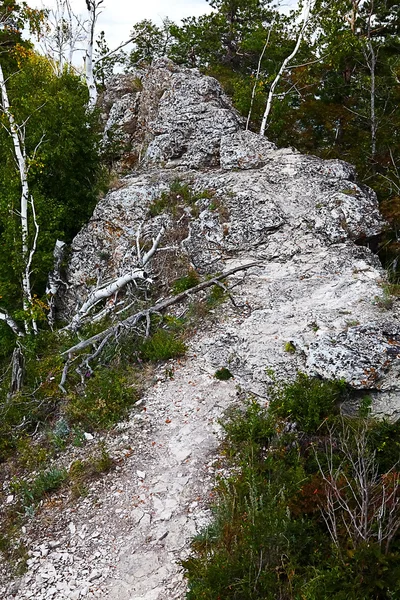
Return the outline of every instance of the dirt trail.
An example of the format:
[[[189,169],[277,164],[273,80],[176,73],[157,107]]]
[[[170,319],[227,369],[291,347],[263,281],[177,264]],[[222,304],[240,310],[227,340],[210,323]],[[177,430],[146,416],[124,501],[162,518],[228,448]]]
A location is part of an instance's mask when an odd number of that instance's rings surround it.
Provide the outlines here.
[[[235,381],[219,382],[193,352],[196,344],[192,342],[192,353],[182,361],[173,364],[173,378],[164,375],[165,367],[160,372],[160,379],[143,400],[140,411],[133,414],[130,421],[121,425],[119,434],[113,441],[112,454],[126,457],[121,467],[91,486],[88,496],[62,512],[50,508],[42,512],[41,524],[49,524],[48,530],[42,529],[40,539],[31,546],[28,572],[19,583],[3,588],[5,599],[68,600],[108,598],[114,600],[155,600],[184,599],[186,587],[179,561],[187,556],[190,538],[206,523],[209,516],[207,504],[215,477],[215,451],[219,442],[217,421],[236,397]]]

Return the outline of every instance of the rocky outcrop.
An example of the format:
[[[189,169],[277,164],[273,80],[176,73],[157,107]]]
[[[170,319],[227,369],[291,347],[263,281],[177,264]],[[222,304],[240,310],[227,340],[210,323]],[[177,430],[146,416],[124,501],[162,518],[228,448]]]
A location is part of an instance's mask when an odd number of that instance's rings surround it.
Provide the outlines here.
[[[120,151],[121,160],[127,151],[139,162],[148,165],[156,163],[171,167],[181,165],[195,168],[219,165],[220,137],[241,128],[242,120],[232,107],[228,99],[215,79],[201,75],[197,69],[179,68],[166,58],[156,62],[145,71],[138,70],[132,75],[112,78],[108,87],[101,100],[105,133],[104,142],[106,147],[110,148],[121,142]],[[124,165],[124,159],[119,167]]]
[[[322,378],[342,378],[359,393],[372,396],[375,413],[400,416],[400,348],[399,299],[387,301],[384,269],[368,246],[384,226],[373,191],[358,184],[353,167],[339,160],[325,161],[287,149],[278,149],[267,140],[240,128],[240,120],[214,79],[203,77],[195,70],[182,69],[162,60],[135,78],[114,79],[104,97],[106,131],[114,131],[130,148],[136,166],[97,206],[91,219],[73,241],[67,275],[68,287],[62,308],[65,318],[75,311],[95,287],[130,271],[136,263],[136,242],[148,244],[165,224],[164,248],[151,263],[152,274],[165,296],[172,280],[192,268],[204,275],[258,261],[256,266],[229,278],[236,306],[228,301],[215,312],[212,324],[192,336],[187,358],[157,367],[154,384],[137,403],[128,420],[106,435],[85,433],[87,444],[105,443],[117,465],[115,470],[89,485],[88,495],[55,511],[53,502],[45,503],[24,534],[29,553],[27,573],[17,582],[3,582],[0,564],[0,594],[7,600],[76,600],[80,598],[122,600],[184,600],[186,587],[181,565],[188,555],[190,539],[207,522],[209,497],[215,475],[223,472],[215,456],[218,444],[219,420],[237,399],[237,387],[266,401],[272,379],[290,379],[300,370]],[[218,368],[228,367],[235,379],[220,382],[213,375]],[[73,449],[68,463],[81,457],[84,449]]]
[[[365,389],[375,395],[376,406],[388,406],[389,395],[392,414],[400,410],[399,383],[398,379],[400,334],[397,304],[389,310],[382,308],[380,301],[385,274],[377,258],[368,247],[368,242],[380,233],[383,225],[374,191],[358,184],[354,169],[344,162],[301,155],[293,149],[277,149],[271,142],[250,132],[239,129],[241,121],[214,79],[202,76],[197,70],[180,69],[168,61],[159,61],[142,78],[142,90],[138,99],[136,136],[147,146],[142,163],[99,203],[90,222],[74,240],[68,275],[69,291],[66,310],[82,303],[93,283],[119,276],[134,264],[135,237],[140,223],[144,237],[154,235],[163,220],[171,231],[176,225],[168,210],[153,219],[148,208],[176,181],[191,187],[198,198],[195,211],[182,205],[187,214],[185,232],[179,234],[177,256],[185,256],[186,264],[205,274],[259,259],[260,266],[251,270],[243,283],[236,277],[236,295],[247,307],[246,317],[231,314],[203,343],[203,358],[211,367],[228,366],[244,388],[263,396],[267,394],[270,369],[282,377],[293,376],[298,369],[320,376],[342,378],[357,389]]]

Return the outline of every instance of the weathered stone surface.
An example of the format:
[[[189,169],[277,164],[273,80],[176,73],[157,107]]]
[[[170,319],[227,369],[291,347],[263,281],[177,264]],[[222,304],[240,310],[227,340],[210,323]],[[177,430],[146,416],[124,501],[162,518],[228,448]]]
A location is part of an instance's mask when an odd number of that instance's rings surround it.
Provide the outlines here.
[[[220,168],[229,170],[234,168],[243,169],[250,169],[259,168],[265,165],[271,157],[271,150],[276,150],[276,145],[264,138],[249,131],[240,131],[233,134],[223,136],[221,140],[220,157]]]
[[[166,163],[172,166],[182,165],[196,168],[208,166],[217,166],[219,162],[220,142],[223,135],[237,131],[241,123],[241,118],[233,109],[218,83],[214,78],[202,76],[196,69],[180,69],[170,75],[167,87],[159,100],[157,114],[148,119],[147,128],[154,137],[146,150],[145,163]],[[160,70],[171,69],[171,64],[166,61],[155,63],[153,76],[158,83]],[[145,78],[144,91],[149,87]]]
[[[222,136],[237,131],[243,121],[233,108],[215,78],[202,76],[198,70],[179,67],[167,59],[161,59],[156,61],[146,70],[136,72],[132,75],[113,77],[100,103],[105,124],[104,143],[117,152],[116,144],[120,144],[121,154],[128,151],[138,164],[144,159],[145,164],[183,165],[197,168],[211,165],[215,166],[219,163],[220,141]],[[121,168],[125,164],[122,159]]]
[[[105,440],[118,465],[115,471],[90,484],[89,495],[50,519],[46,505],[31,524],[40,540],[25,536],[30,551],[27,572],[17,586],[0,581],[0,593],[6,600],[31,598],[137,600],[184,600],[185,584],[179,562],[187,556],[189,538],[207,522],[207,496],[218,468],[215,461],[219,430],[218,420],[237,399],[236,386],[255,393],[262,402],[267,402],[272,370],[279,379],[293,378],[298,370],[326,378],[341,377],[357,390],[365,390],[373,397],[373,409],[380,414],[400,415],[400,300],[388,309],[379,299],[386,276],[376,256],[365,245],[383,226],[374,192],[357,184],[354,168],[341,161],[324,161],[286,149],[280,149],[248,132],[237,131],[239,120],[215,81],[162,60],[145,73],[135,115],[133,142],[146,157],[141,169],[124,178],[98,205],[90,222],[73,240],[64,315],[82,303],[93,286],[119,276],[135,265],[136,233],[147,242],[159,231],[162,222],[167,225],[166,244],[177,246],[176,254],[160,253],[174,263],[183,258],[203,274],[258,261],[259,265],[229,278],[237,307],[227,302],[217,310],[212,328],[207,326],[192,339],[186,359],[166,365],[171,377],[161,365],[154,385],[137,406],[129,421],[118,426]],[[169,231],[175,221],[168,213],[152,217],[148,207],[177,179],[192,186],[199,197],[194,211],[183,203],[180,207],[184,224],[182,231]],[[213,375],[219,367],[228,367],[235,379],[221,383]],[[171,266],[166,259],[154,267],[161,280]],[[120,106],[131,110],[123,93]]]
[[[177,179],[192,186],[201,199],[197,200],[197,216],[190,218],[187,233],[180,242],[180,250],[200,273],[208,273],[254,259],[263,261],[256,275],[250,275],[237,292],[248,303],[249,313],[243,322],[224,323],[222,332],[214,332],[204,343],[203,353],[213,366],[229,365],[244,387],[264,395],[270,382],[266,369],[273,368],[281,376],[293,375],[299,369],[329,377],[343,377],[356,388],[379,389],[380,399],[396,387],[396,355],[387,361],[379,330],[372,324],[382,320],[381,310],[373,300],[382,293],[380,285],[385,276],[376,258],[367,248],[356,246],[353,242],[366,243],[381,231],[383,225],[374,191],[357,184],[354,168],[340,160],[325,161],[312,156],[304,156],[292,149],[278,149],[267,140],[247,131],[236,131],[239,121],[214,80],[202,77],[196,70],[179,69],[168,61],[159,61],[143,78],[143,93],[158,98],[150,103],[144,126],[150,141],[145,161],[151,172],[141,170],[121,182],[122,188],[112,192],[98,205],[92,220],[74,241],[69,273],[69,306],[83,302],[94,273],[98,282],[117,276],[135,264],[134,241],[140,222],[147,235],[154,235],[164,217],[150,218],[149,205]],[[299,350],[295,355],[283,351],[288,340]],[[350,351],[348,336],[357,334],[357,342]],[[374,368],[374,379],[363,371]],[[362,338],[365,342],[363,355],[359,350]],[[206,164],[208,169],[188,170]],[[386,314],[388,319],[396,319],[394,312]],[[199,149],[208,142],[208,151]],[[339,340],[335,347],[330,339]],[[359,323],[361,330],[350,324]],[[169,160],[168,168],[161,168]]]
[[[359,389],[398,390],[400,378],[400,324],[395,322],[368,323],[364,325],[350,326],[347,330],[341,331],[336,334],[325,333],[318,337],[310,346],[307,359],[307,366],[310,371],[326,379],[343,379],[353,387]],[[390,377],[385,376],[389,371]]]

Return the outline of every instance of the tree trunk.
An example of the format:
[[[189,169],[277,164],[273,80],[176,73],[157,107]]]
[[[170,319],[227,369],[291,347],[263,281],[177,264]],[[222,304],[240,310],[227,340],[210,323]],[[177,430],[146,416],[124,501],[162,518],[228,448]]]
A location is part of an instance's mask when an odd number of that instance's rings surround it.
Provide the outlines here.
[[[6,116],[9,123],[9,133],[12,139],[15,159],[18,167],[21,185],[20,209],[21,235],[21,246],[23,261],[25,266],[21,274],[23,295],[23,307],[26,312],[31,312],[32,296],[30,278],[30,268],[32,260],[36,247],[38,229],[37,222],[35,217],[33,199],[31,197],[31,202],[36,230],[34,242],[31,251],[29,251],[28,242],[29,231],[28,216],[29,191],[28,176],[28,167],[23,133],[15,120],[11,111],[6,84],[1,65],[0,66],[0,84],[2,104],[2,108]],[[29,333],[31,324],[35,333],[37,333],[37,325],[32,313],[30,323],[26,318],[25,323],[26,333]]]
[[[265,110],[262,121],[259,135],[264,136],[267,125],[268,117],[270,113],[275,90],[280,80],[283,73],[289,65],[290,61],[294,58],[298,51],[308,23],[313,2],[313,0],[305,0],[303,11],[301,28],[297,39],[295,47],[291,54],[284,60],[279,70],[279,71],[272,84],[269,92]]]
[[[13,352],[11,365],[12,369],[11,382],[9,396],[10,397],[21,391],[23,385],[24,373],[25,362],[23,353],[20,346],[18,344]]]

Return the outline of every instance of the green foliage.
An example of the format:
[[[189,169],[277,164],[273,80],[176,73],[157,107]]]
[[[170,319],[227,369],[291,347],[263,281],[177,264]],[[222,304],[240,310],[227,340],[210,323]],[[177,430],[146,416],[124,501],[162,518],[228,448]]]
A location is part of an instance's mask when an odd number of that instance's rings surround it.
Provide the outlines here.
[[[340,528],[339,549],[333,542],[321,513],[326,507],[326,489],[314,457],[316,452],[323,463],[327,429],[320,431],[326,417],[321,416],[312,438],[298,424],[294,430],[290,425],[292,413],[283,417],[261,406],[254,400],[248,400],[243,410],[234,410],[224,425],[226,432],[225,451],[227,476],[218,484],[212,523],[193,540],[191,556],[183,562],[189,586],[188,599],[274,600],[280,598],[287,600],[359,600],[369,600],[397,598],[400,591],[398,555],[400,536],[396,532],[387,551],[376,543],[361,544],[356,548],[352,547],[345,528]],[[345,428],[356,440],[365,426],[373,453],[387,433],[387,425],[371,420],[354,419],[343,422]],[[311,387],[319,398],[323,398],[322,387],[326,396],[338,398],[334,390],[343,387],[329,382],[312,381],[300,375],[295,384],[298,396],[300,386],[305,384],[304,397],[309,397]],[[293,385],[281,386],[275,392],[288,407],[293,403]],[[341,455],[343,438],[334,432],[333,445],[327,456]],[[394,464],[389,456],[387,464],[379,463],[379,471],[383,477]],[[351,478],[351,462],[345,463],[346,475]],[[400,427],[390,433],[399,442]],[[327,415],[333,424],[336,419],[336,410]]]
[[[145,19],[135,24],[131,33],[131,37],[134,38],[134,48],[130,54],[129,59],[129,66],[132,67],[143,64],[150,64],[155,59],[168,55],[171,39],[170,30],[173,24],[167,17],[160,28],[150,20]]]
[[[69,243],[89,217],[104,186],[104,177],[100,162],[97,115],[86,110],[87,100],[87,90],[81,78],[66,70],[59,78],[55,76],[51,62],[29,50],[18,54],[18,70],[7,81],[8,94],[16,124],[26,123],[24,140],[29,170],[28,178],[30,193],[34,199],[39,231],[37,250],[33,259],[31,278],[36,305],[44,316],[45,303],[41,302],[45,289],[48,274],[53,265],[53,252],[55,241],[60,238]],[[21,193],[19,175],[14,161],[12,142],[5,128],[0,129],[0,270],[1,304],[14,314],[15,308],[21,306],[20,280],[23,263],[18,207]],[[31,244],[34,230],[33,219],[30,214],[29,223]],[[1,324],[1,332],[6,325]]]
[[[10,488],[12,492],[16,495],[20,503],[27,509],[31,509],[41,501],[46,494],[49,494],[59,489],[67,478],[67,470],[55,467],[40,472],[33,480],[15,478],[11,481]]]
[[[70,422],[78,424],[86,430],[108,429],[125,417],[135,401],[140,398],[140,387],[138,381],[130,381],[124,369],[120,369],[116,367],[106,367],[87,374],[88,379],[84,390],[80,393],[71,394],[65,409],[65,413]]]
[[[292,342],[289,341],[285,343],[284,347],[284,351],[290,353],[295,353],[296,351],[296,349]]]
[[[194,269],[190,269],[188,274],[175,280],[172,286],[172,290],[173,294],[178,294],[194,287],[200,283],[200,280],[198,275]]]
[[[311,378],[304,374],[300,373],[297,378],[296,381],[282,388],[276,387],[273,393],[270,405],[270,412],[279,418],[286,419],[296,423],[301,430],[310,433],[316,432],[326,418],[338,411],[338,404],[340,399],[342,399],[346,389],[345,382],[330,381],[326,382],[315,378]]]
[[[186,346],[182,339],[177,334],[166,329],[160,328],[153,334],[142,342],[140,346],[140,354],[143,360],[155,362],[166,360],[182,356],[186,353]]]
[[[209,194],[207,191],[197,194],[194,192],[190,185],[177,179],[171,183],[169,192],[162,192],[161,196],[153,201],[149,207],[149,213],[152,218],[164,212],[170,212],[174,217],[178,217],[182,216],[183,208],[187,207],[191,207],[193,216],[196,214],[195,205],[198,200],[204,198],[209,198]]]
[[[215,372],[214,377],[219,380],[224,381],[228,380],[234,377],[232,373],[225,367],[219,369]]]
[[[113,469],[115,464],[108,452],[104,444],[99,444],[98,450],[94,455],[90,456],[85,460],[75,460],[71,465],[68,473],[70,488],[73,496],[76,497],[85,496],[87,493],[87,486],[89,482],[95,479],[100,475],[108,472]]]

